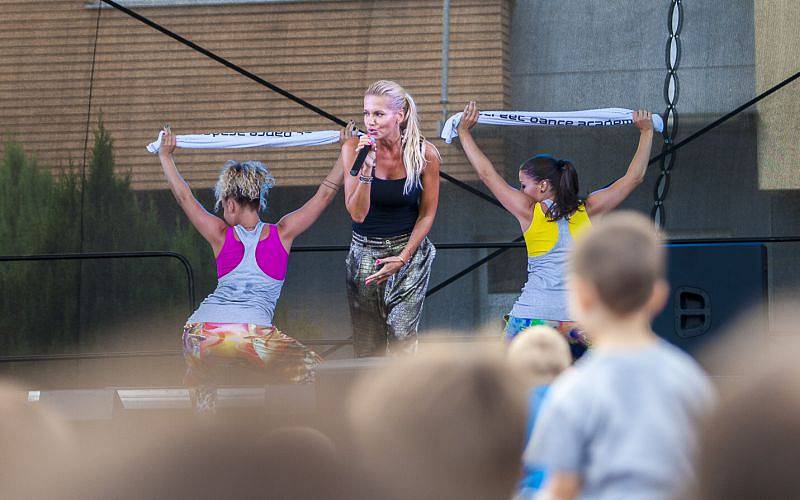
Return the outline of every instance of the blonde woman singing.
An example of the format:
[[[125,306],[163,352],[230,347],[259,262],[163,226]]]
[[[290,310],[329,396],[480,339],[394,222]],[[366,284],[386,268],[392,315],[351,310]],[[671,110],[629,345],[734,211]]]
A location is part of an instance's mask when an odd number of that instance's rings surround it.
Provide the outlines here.
[[[432,226],[438,205],[440,156],[436,148],[421,135],[415,102],[407,92],[395,82],[381,80],[371,85],[364,95],[364,122],[368,135],[346,141],[342,147],[343,168],[349,171],[361,149],[369,146],[371,150],[357,176],[346,174],[344,178],[346,207],[353,221],[353,235],[346,263],[348,293],[356,355],[360,357],[397,353],[408,354],[416,352],[418,327],[435,251],[427,236]]]

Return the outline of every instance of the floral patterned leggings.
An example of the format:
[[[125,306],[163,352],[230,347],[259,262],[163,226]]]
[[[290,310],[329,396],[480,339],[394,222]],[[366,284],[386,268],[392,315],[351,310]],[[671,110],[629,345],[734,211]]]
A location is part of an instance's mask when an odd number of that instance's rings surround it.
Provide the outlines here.
[[[216,409],[218,372],[220,368],[234,364],[244,365],[288,382],[302,384],[314,382],[316,368],[322,361],[321,357],[298,341],[284,334],[273,326],[267,327],[250,324],[226,323],[189,323],[184,326],[183,335],[184,357],[188,367],[183,383],[188,386],[193,407],[198,414],[213,414]]]

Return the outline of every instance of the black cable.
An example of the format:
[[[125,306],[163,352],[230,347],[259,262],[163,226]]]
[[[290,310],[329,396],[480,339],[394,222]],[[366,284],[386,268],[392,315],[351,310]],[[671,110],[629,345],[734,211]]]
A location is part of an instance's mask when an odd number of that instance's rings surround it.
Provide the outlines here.
[[[651,158],[648,164],[651,164],[672,153],[725,122],[734,116],[740,113],[749,107],[757,103],[800,77],[800,70],[798,72],[782,81],[769,89],[743,104],[711,123],[705,126],[677,143],[672,147]]]
[[[457,179],[446,173],[440,170],[440,177],[469,192],[501,208],[505,209],[499,201],[495,198],[462,181]]]
[[[347,122],[295,95],[269,82],[249,71],[235,64],[188,39],[171,31],[155,22],[120,4],[112,0],[100,0],[104,3],[114,8],[181,43],[194,50],[212,59],[234,71],[254,81],[287,98],[316,113],[342,126],[347,126]]]
[[[81,171],[80,221],[79,234],[79,250],[83,252],[84,234],[84,219],[83,215],[86,172],[86,168],[88,145],[90,132],[92,105],[93,89],[94,75],[96,63],[96,57],[101,11],[102,9],[98,8],[98,12],[96,18],[96,24],[92,57],[90,71],[87,113],[86,117],[83,161]]]
[[[498,249],[455,274],[446,279],[427,291],[426,297],[429,297],[462,277],[492,260],[510,249],[510,247],[504,247]],[[523,236],[521,236],[512,241],[512,243],[523,241]]]
[[[96,22],[90,73],[88,99],[85,132],[83,159],[81,170],[80,206],[79,215],[79,253],[83,253],[84,249],[85,230],[84,229],[85,224],[84,217],[86,182],[86,168],[89,136],[90,134],[94,78],[101,12],[99,8],[96,18]],[[77,318],[75,338],[76,344],[80,345],[82,316],[81,305],[83,262],[79,261],[76,287],[77,289],[76,300],[77,298],[76,311]]]

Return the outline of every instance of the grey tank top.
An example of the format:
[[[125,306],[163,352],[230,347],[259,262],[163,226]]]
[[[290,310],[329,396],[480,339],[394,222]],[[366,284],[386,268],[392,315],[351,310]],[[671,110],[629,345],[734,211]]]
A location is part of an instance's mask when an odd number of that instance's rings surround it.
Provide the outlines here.
[[[254,230],[248,231],[240,226],[235,226],[235,231],[244,248],[244,255],[241,262],[230,272],[219,278],[217,287],[200,305],[187,321],[190,323],[245,323],[271,327],[275,307],[281,292],[283,281],[272,278],[264,273],[258,265],[256,258],[256,250],[265,222],[259,222]]]
[[[542,255],[528,258],[527,270],[528,278],[519,297],[511,310],[510,315],[518,318],[563,321],[570,321],[570,316],[567,305],[566,276],[566,262],[569,251],[573,243],[573,238],[569,228],[569,221],[564,218],[557,221],[548,223],[558,224],[558,238],[553,249]],[[542,202],[549,208],[552,204],[552,200],[546,200]]]

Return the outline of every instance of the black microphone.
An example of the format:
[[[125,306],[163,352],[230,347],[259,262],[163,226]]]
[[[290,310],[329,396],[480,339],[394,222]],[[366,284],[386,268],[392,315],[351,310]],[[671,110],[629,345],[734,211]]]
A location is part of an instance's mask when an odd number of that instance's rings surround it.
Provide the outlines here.
[[[356,176],[359,172],[365,161],[367,156],[373,147],[372,142],[361,149],[358,154],[350,171],[350,176]]]

